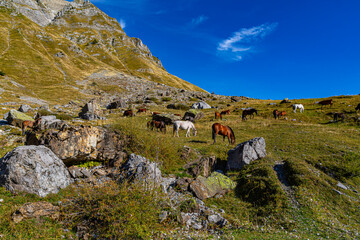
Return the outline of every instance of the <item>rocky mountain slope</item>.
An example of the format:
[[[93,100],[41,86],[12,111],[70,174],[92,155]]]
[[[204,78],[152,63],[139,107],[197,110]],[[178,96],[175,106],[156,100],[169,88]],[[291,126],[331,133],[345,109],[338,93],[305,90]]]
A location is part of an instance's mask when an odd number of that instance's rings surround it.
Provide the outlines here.
[[[0,84],[3,99],[25,98],[29,99],[33,98],[53,102],[67,102],[75,96],[82,98],[92,97],[85,90],[90,86],[96,85],[96,80],[92,77],[88,84],[83,84],[88,77],[100,72],[108,76],[121,75],[126,78],[137,78],[142,81],[152,81],[183,89],[199,91],[203,90],[179,78],[168,73],[164,68],[158,58],[154,57],[148,48],[140,39],[127,36],[116,19],[111,18],[88,1],[78,0],[71,2],[63,0],[0,0]],[[122,86],[113,83],[112,91],[123,92]],[[77,81],[83,82],[80,86]]]

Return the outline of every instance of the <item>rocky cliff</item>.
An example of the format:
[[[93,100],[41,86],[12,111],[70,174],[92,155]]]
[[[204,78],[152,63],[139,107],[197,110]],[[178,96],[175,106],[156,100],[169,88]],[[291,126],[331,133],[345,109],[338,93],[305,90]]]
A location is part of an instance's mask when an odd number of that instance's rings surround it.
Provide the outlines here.
[[[97,85],[97,80],[93,78],[95,73],[100,73],[104,76],[114,76],[120,74],[126,77],[135,77],[144,81],[152,81],[183,89],[202,91],[201,89],[167,72],[162,65],[159,59],[153,56],[149,49],[140,39],[127,36],[116,19],[111,18],[87,0],[76,0],[72,2],[61,0],[0,0],[0,72],[0,78],[3,98],[39,98],[50,102],[62,100],[67,101],[73,97],[86,97],[86,89],[94,86],[104,91],[110,90],[119,92],[123,91],[123,86],[112,83],[113,87],[109,87],[105,85]],[[85,81],[91,76],[91,81]]]

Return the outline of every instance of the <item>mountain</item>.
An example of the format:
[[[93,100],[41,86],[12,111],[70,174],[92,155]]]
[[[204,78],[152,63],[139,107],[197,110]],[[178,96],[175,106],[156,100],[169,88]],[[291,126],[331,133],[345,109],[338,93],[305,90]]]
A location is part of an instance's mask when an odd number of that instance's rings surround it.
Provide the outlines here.
[[[93,93],[87,89],[96,86],[104,91],[109,90],[119,92],[124,90],[121,85],[117,84],[116,78],[142,79],[144,81],[151,81],[182,89],[198,91],[205,91],[198,87],[168,73],[164,68],[160,60],[151,54],[149,49],[140,39],[127,36],[116,19],[110,17],[100,10],[88,0],[76,0],[72,2],[61,0],[0,0],[0,76],[0,84],[3,99],[14,99],[14,96],[21,99],[38,99],[53,102],[59,102],[71,100],[75,96],[79,98],[89,96]],[[105,81],[96,80],[112,77],[110,85]]]

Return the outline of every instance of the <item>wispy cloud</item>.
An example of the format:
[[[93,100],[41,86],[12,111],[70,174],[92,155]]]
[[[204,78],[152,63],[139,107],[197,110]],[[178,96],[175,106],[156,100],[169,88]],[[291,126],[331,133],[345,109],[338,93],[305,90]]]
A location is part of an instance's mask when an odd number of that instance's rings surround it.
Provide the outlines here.
[[[195,18],[194,17],[191,21],[191,24],[192,26],[196,26],[206,21],[207,19],[208,21],[208,17],[203,15],[202,15],[200,16],[199,16]]]
[[[250,52],[255,46],[257,42],[261,40],[270,33],[277,27],[278,23],[274,23],[268,24],[262,24],[262,25],[249,28],[244,28],[240,29],[240,31],[233,33],[233,35],[227,39],[221,41],[218,44],[217,50],[221,52],[226,53],[234,60],[238,61],[242,60],[245,54]]]
[[[119,25],[120,24],[122,29],[125,29],[126,25],[126,23],[124,19],[120,19],[119,21]]]

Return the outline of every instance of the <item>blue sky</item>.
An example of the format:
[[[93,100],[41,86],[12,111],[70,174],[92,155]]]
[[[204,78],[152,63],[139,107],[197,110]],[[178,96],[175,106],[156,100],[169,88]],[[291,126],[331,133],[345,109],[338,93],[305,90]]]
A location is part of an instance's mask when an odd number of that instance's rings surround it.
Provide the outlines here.
[[[360,94],[360,1],[356,0],[305,0],[301,1],[289,0],[254,0],[250,1],[236,0],[117,0],[90,0],[99,8],[120,22],[129,36],[140,38],[150,49],[154,56],[158,57],[169,72],[206,90],[217,94],[243,96],[266,99],[326,97],[336,95]]]

